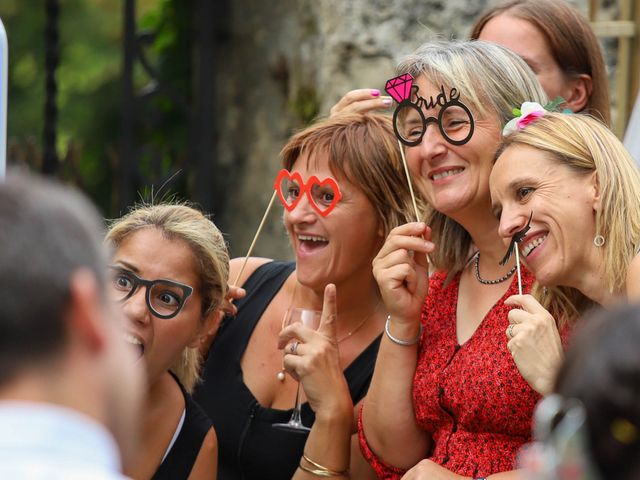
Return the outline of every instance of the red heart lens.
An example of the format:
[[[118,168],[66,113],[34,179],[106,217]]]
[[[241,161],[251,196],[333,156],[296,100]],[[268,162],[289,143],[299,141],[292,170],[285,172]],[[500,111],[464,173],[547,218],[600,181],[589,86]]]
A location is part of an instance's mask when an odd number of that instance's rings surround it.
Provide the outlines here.
[[[335,207],[340,200],[341,196],[337,183],[331,178],[327,178],[321,181],[315,176],[309,178],[307,185],[307,192],[311,200],[312,205],[320,215],[326,217]]]
[[[301,177],[298,172],[291,173],[285,169],[282,169],[279,173],[274,186],[283,205],[288,211],[292,211],[296,207],[303,195],[305,187]]]

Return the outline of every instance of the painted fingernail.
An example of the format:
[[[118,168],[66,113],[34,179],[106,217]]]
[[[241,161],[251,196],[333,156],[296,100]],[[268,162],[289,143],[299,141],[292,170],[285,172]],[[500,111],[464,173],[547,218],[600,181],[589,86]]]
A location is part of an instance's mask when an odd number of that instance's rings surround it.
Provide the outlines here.
[[[387,107],[392,105],[392,99],[390,97],[386,97],[382,99],[382,101],[383,105]]]
[[[380,96],[380,91],[376,89],[372,89],[371,92],[370,92],[372,96],[376,97]]]

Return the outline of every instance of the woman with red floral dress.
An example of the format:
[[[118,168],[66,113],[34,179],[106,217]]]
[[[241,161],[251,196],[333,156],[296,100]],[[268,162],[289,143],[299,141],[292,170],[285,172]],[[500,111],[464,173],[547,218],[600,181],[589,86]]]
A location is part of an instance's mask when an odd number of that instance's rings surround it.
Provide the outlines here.
[[[372,265],[389,315],[369,392],[362,408],[359,425],[361,448],[380,478],[389,479],[514,479],[519,475],[514,469],[516,451],[530,439],[532,410],[540,396],[523,377],[508,348],[510,337],[507,298],[519,292],[514,258],[501,265],[506,248],[498,233],[498,220],[491,211],[488,181],[503,126],[513,115],[510,110],[528,100],[545,104],[546,98],[533,73],[519,57],[502,47],[482,42],[437,42],[425,44],[398,66],[399,74],[410,73],[414,79],[410,104],[418,107],[395,115],[396,131],[405,149],[407,161],[421,195],[431,207],[425,222],[410,223],[393,229]],[[521,282],[523,291],[529,292],[534,278],[522,267]]]

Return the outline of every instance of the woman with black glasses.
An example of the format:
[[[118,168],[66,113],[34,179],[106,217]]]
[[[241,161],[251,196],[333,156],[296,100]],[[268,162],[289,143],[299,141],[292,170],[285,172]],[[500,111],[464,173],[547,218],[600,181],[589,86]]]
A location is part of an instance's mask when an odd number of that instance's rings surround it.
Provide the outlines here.
[[[147,403],[142,421],[141,449],[136,462],[126,473],[134,479],[215,479],[217,468],[217,438],[209,419],[189,395],[199,378],[200,360],[198,348],[205,334],[216,330],[221,317],[218,309],[226,295],[229,263],[228,254],[222,235],[214,224],[200,212],[186,205],[166,205],[140,206],[112,224],[106,240],[114,249],[111,268],[111,291],[114,300],[121,303],[125,318],[124,339],[135,347],[146,367],[148,383]]]

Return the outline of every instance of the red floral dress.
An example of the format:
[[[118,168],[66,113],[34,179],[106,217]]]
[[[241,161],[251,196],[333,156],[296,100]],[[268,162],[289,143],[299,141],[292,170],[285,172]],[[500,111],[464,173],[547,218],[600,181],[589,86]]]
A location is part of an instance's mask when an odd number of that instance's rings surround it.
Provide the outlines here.
[[[413,396],[416,419],[419,426],[430,434],[433,440],[433,447],[426,457],[455,473],[476,478],[514,469],[516,455],[521,446],[530,440],[533,409],[540,397],[521,376],[507,348],[508,307],[503,304],[508,297],[518,293],[517,280],[515,274],[507,292],[489,311],[470,339],[462,345],[458,344],[456,334],[456,311],[460,274],[456,275],[445,288],[445,273],[438,272],[431,276],[429,294],[423,308],[421,321],[424,327],[413,385]],[[362,414],[360,414],[359,433],[362,452],[381,479],[399,479],[406,471],[386,464],[373,453],[366,441],[362,428]],[[530,292],[534,276],[522,268],[523,291]]]

